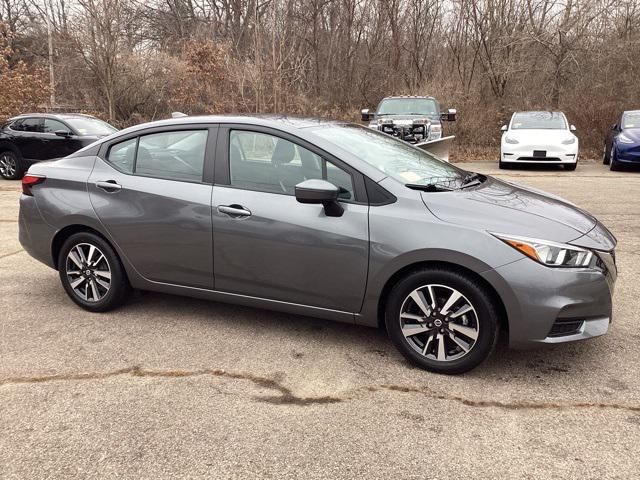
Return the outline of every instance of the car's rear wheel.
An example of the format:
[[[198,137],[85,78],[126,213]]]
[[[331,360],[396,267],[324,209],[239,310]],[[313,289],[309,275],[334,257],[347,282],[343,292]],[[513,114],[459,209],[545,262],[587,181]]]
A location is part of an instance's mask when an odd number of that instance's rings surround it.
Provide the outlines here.
[[[473,369],[489,356],[497,340],[498,314],[489,294],[477,283],[464,274],[455,271],[436,268],[428,268],[412,272],[397,283],[389,294],[385,310],[385,322],[390,338],[403,355],[412,363],[424,369],[438,373],[459,374]]]
[[[103,312],[116,308],[125,301],[130,291],[130,287],[123,267],[117,255],[110,245],[101,237],[89,232],[72,234],[64,243],[58,258],[58,270],[63,287],[70,298],[77,304],[87,310],[95,312]]]
[[[20,179],[23,173],[20,164],[18,157],[13,151],[8,150],[6,151],[0,152],[0,175],[4,178],[9,180],[13,180]]]

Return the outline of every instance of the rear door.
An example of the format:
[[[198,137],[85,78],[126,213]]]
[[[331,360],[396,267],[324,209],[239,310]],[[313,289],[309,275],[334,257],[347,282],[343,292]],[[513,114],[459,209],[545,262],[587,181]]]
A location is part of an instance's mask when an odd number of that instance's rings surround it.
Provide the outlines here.
[[[213,193],[214,269],[216,290],[256,297],[355,313],[360,310],[366,285],[369,246],[368,227],[368,208],[362,175],[300,139],[276,130],[238,125],[220,127],[216,160],[216,182]],[[295,184],[310,178],[325,178],[341,188],[340,200],[345,209],[341,217],[326,217],[322,205],[300,204],[294,197]]]
[[[211,217],[212,158],[218,129],[207,125],[182,125],[150,129],[103,144],[88,182],[88,188],[92,204],[98,216],[117,245],[139,273],[149,280],[165,283],[209,289],[213,288],[212,231]]]
[[[45,145],[43,134],[43,119],[36,117],[26,117],[10,127],[13,131],[13,141],[19,149],[23,158],[28,161],[41,160],[40,156]]]

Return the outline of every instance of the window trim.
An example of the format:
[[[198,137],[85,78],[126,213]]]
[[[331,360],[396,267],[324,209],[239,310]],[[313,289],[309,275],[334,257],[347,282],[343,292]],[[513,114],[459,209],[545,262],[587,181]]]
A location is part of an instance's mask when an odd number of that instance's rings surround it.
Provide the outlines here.
[[[204,123],[186,123],[184,124],[177,124],[158,127],[154,126],[138,130],[113,138],[108,141],[102,143],[96,156],[120,173],[134,177],[149,178],[167,181],[173,181],[185,183],[204,184],[213,185],[214,164],[219,126],[218,124]],[[203,165],[203,173],[200,181],[194,180],[186,180],[145,175],[135,173],[139,141],[140,137],[159,133],[183,131],[186,130],[203,130],[207,131],[207,139],[205,147],[205,153]],[[112,147],[119,144],[135,138],[136,140],[136,149],[134,157],[133,172],[124,171],[116,166],[108,160],[108,155]]]
[[[230,135],[232,130],[266,134],[286,140],[319,156],[323,161],[323,177],[326,166],[326,162],[330,162],[351,176],[354,192],[354,199],[338,199],[340,203],[361,204],[368,204],[368,200],[365,186],[364,175],[346,163],[311,143],[290,133],[273,128],[256,125],[244,124],[226,124],[220,124],[215,158],[216,166],[215,165],[216,174],[214,180],[214,185],[227,187],[240,190],[266,193],[291,197],[296,196],[283,192],[277,192],[245,188],[232,185],[230,179],[230,162],[229,153]]]

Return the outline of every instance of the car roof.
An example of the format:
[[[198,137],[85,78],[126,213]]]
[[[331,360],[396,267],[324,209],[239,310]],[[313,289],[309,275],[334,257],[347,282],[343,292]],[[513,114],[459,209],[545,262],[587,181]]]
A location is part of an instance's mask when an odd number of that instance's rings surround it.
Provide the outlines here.
[[[224,123],[271,127],[286,131],[293,131],[314,126],[331,125],[349,123],[344,121],[309,117],[299,117],[295,116],[266,114],[262,115],[252,114],[230,114],[228,115],[212,115],[188,116],[172,118],[149,122],[129,127],[118,132],[120,134],[129,133],[154,127],[181,125],[211,123],[211,124]]]
[[[399,95],[397,96],[391,96],[385,97],[381,100],[394,99],[430,99],[435,100],[435,98],[431,96],[427,96],[409,95]]]
[[[550,111],[536,110],[533,110],[529,111],[518,111],[514,112],[514,115],[519,114],[535,115],[544,114],[560,115],[564,115],[565,114],[561,111]]]
[[[95,116],[79,113],[25,113],[13,117],[9,120],[15,120],[23,118],[46,118],[57,119],[80,118],[97,118]]]

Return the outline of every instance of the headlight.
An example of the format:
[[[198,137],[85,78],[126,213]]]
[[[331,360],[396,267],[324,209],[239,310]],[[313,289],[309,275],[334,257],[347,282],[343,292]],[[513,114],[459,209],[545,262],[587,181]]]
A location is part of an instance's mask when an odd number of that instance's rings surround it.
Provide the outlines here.
[[[518,144],[519,142],[519,141],[507,135],[505,137],[505,142],[511,144]]]
[[[621,143],[630,144],[634,143],[634,141],[628,137],[623,133],[620,133],[617,138]]]
[[[570,145],[575,143],[576,142],[576,138],[574,137],[572,137],[562,141],[561,143],[564,145]]]
[[[442,126],[440,125],[433,125],[432,123],[431,128],[431,132],[434,133],[441,133],[442,129]]]
[[[557,243],[549,241],[494,233],[493,235],[507,244],[536,261],[550,267],[563,267],[584,268],[590,266],[594,256],[593,251],[567,244]]]
[[[382,119],[378,119],[377,123],[379,124],[377,125],[388,124],[392,124],[393,122],[393,120],[391,119],[384,119],[380,118]]]

